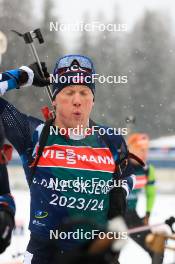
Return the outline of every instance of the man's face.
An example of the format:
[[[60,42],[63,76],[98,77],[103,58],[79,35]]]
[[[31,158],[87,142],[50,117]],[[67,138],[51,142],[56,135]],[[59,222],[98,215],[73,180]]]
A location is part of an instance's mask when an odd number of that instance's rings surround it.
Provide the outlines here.
[[[92,110],[94,104],[93,99],[93,95],[91,91],[87,86],[83,85],[72,85],[64,88],[58,93],[54,101],[53,102],[53,106],[57,107],[56,108],[56,117],[55,124],[59,126],[59,127],[72,128],[83,125],[83,127],[86,127],[89,119],[90,114]]]

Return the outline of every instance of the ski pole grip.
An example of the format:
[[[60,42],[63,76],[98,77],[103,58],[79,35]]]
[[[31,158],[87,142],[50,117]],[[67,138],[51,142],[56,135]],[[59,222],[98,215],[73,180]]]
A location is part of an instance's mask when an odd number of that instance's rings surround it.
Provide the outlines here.
[[[27,33],[24,33],[23,37],[25,41],[26,44],[31,44],[33,41],[33,39],[30,32],[25,32]]]
[[[35,35],[36,33],[36,37],[37,37],[40,44],[44,43],[44,40],[41,32],[39,28],[35,30],[34,31]]]

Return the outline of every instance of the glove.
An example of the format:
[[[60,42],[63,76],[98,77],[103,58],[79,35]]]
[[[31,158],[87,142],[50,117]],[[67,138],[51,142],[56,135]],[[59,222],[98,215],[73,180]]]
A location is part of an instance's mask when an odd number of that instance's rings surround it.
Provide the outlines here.
[[[174,222],[175,224],[175,217],[171,217],[164,222],[168,225],[170,226],[168,227],[170,227],[172,232],[175,233]]]
[[[33,82],[29,84],[31,85],[32,84],[36,86],[42,87],[47,85],[51,83],[50,82],[49,78],[50,76],[47,70],[47,68],[45,62],[41,62],[42,69],[45,77],[44,79],[37,63],[36,62],[29,65],[28,68],[33,71],[34,75],[33,80]],[[19,79],[19,84],[21,85],[25,85],[27,82],[29,78],[27,70],[23,67],[20,68],[21,72]]]
[[[121,187],[114,187],[109,193],[109,205],[108,216],[108,220],[110,220],[115,217],[118,216],[123,216],[125,215],[126,207],[126,195],[127,195],[125,190]]]
[[[0,253],[4,252],[6,248],[10,245],[11,239],[12,231],[14,227],[14,216],[8,211],[5,210],[7,209],[1,209],[0,212]]]
[[[48,72],[47,73],[47,68],[45,63],[43,62],[41,62],[42,69],[45,77],[44,79],[37,63],[36,62],[32,64],[26,67],[27,66],[22,66],[20,69],[19,84],[20,86],[24,85],[23,86],[29,81],[29,71],[28,73],[27,68],[33,71],[34,77],[32,77],[32,81],[27,84],[29,85],[33,85],[41,87],[45,86],[49,84],[50,84],[50,80],[48,79],[50,76]],[[19,88],[18,86],[17,90]]]
[[[47,68],[45,62],[41,62],[42,69],[44,74],[45,78],[42,77],[42,74],[37,63],[36,62],[32,64],[31,64],[28,66],[34,73],[33,85],[40,87],[43,87],[49,84],[50,84],[50,80],[49,79],[50,75],[47,70]]]

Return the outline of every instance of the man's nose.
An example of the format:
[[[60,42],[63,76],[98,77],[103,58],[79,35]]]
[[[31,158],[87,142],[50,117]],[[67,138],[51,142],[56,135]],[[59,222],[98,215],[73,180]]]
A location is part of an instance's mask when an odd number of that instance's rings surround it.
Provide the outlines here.
[[[75,93],[73,97],[73,105],[78,106],[82,105],[81,104],[81,97],[79,93]]]

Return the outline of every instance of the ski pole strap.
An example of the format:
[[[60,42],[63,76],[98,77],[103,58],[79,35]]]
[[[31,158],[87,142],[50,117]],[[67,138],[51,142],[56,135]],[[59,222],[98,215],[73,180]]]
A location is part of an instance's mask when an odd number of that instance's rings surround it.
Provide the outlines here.
[[[128,152],[128,156],[130,159],[134,159],[135,160],[143,167],[145,166],[145,164],[139,157],[134,154],[130,152]]]
[[[127,148],[126,144],[123,144],[126,142],[123,142],[119,147],[118,144],[114,139],[113,141],[111,136],[107,134],[106,133],[102,135],[99,133],[98,133],[100,138],[102,139],[109,148],[113,156],[115,162],[116,168],[115,174],[116,173],[118,169],[119,175],[117,176],[122,176],[122,172],[124,171],[128,164],[129,159],[133,159],[136,160],[143,168],[145,165],[145,163],[138,157],[134,154],[128,151]],[[90,120],[89,125],[90,127],[95,126],[99,127],[100,128],[93,120]]]
[[[38,150],[36,154],[35,160],[34,160],[31,165],[30,163],[31,169],[31,173],[29,181],[29,188],[31,185],[33,180],[37,165],[38,165],[39,160],[42,155],[42,153],[46,144],[49,133],[49,131],[50,127],[54,120],[55,119],[50,119],[46,121],[42,130],[39,141],[39,146]]]

